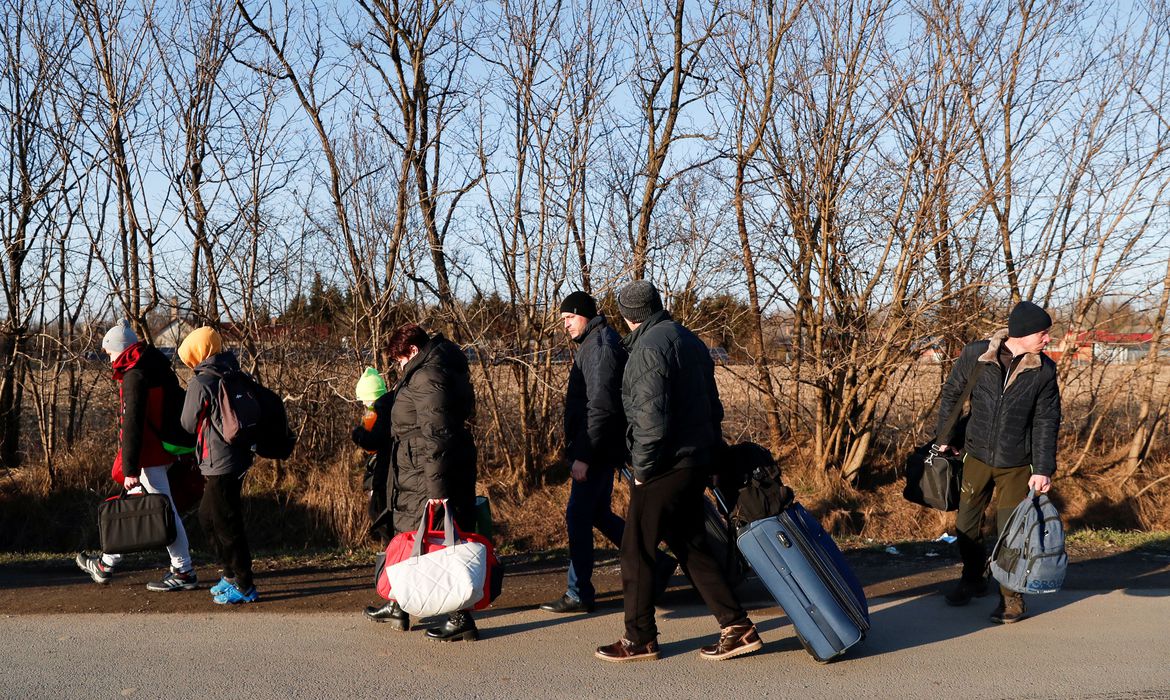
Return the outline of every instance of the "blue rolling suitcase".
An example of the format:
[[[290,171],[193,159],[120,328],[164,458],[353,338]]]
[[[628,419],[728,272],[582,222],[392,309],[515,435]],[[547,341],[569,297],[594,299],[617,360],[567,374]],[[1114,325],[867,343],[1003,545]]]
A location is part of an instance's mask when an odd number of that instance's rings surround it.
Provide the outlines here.
[[[755,521],[740,529],[737,541],[740,552],[785,612],[806,650],[820,662],[829,662],[863,639],[869,627],[868,607],[863,590],[832,539],[806,510],[796,502],[777,516]]]

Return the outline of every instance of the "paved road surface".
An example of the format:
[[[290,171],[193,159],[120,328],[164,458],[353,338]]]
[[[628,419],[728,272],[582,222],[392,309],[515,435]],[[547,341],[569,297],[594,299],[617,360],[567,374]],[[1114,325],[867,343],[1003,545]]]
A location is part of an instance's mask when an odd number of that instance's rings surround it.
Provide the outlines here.
[[[1030,601],[1031,619],[1012,626],[992,626],[985,621],[994,599],[981,599],[964,609],[949,609],[937,593],[883,597],[871,601],[873,631],[846,659],[820,666],[800,646],[778,608],[758,608],[752,613],[767,644],[762,652],[717,664],[697,658],[696,650],[714,636],[714,621],[690,596],[675,596],[676,605],[659,610],[663,660],[620,665],[607,664],[591,657],[595,646],[615,640],[622,630],[619,604],[611,601],[590,617],[556,617],[525,608],[488,611],[480,616],[481,642],[441,644],[425,639],[421,631],[397,633],[362,619],[359,614],[233,610],[213,613],[0,615],[0,654],[5,670],[0,689],[3,698],[427,698],[797,698],[1058,698],[1063,699],[1170,698],[1170,589],[1073,590]],[[148,649],[152,660],[137,665],[126,650]]]

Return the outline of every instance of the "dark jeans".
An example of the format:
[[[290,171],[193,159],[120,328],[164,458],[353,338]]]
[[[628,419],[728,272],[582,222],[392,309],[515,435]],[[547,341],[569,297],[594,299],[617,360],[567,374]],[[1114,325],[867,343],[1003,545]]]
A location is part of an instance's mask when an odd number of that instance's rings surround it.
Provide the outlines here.
[[[956,521],[959,553],[963,563],[962,578],[969,581],[977,581],[984,576],[988,554],[985,548],[982,533],[984,514],[994,494],[996,502],[997,524],[996,533],[1000,532],[1014,509],[1028,495],[1028,482],[1031,476],[1030,467],[995,468],[968,454],[964,459],[959,506]]]
[[[253,585],[252,560],[244,526],[241,499],[241,492],[244,474],[234,475],[208,476],[199,510],[200,522],[215,550],[222,567],[224,577],[234,580],[240,590],[247,592]]]
[[[656,639],[654,575],[659,541],[665,541],[717,620],[721,628],[745,621],[746,614],[725,579],[717,561],[710,552],[705,535],[702,499],[706,483],[704,470],[699,468],[676,469],[632,489],[627,521],[621,547],[621,561],[625,614],[626,640],[639,645]]]
[[[584,481],[573,481],[566,511],[570,564],[568,571],[568,594],[587,604],[593,604],[595,597],[595,589],[591,580],[594,564],[594,543],[593,530],[595,526],[607,539],[620,547],[625,521],[611,510],[611,501],[615,472],[614,466],[590,466]]]

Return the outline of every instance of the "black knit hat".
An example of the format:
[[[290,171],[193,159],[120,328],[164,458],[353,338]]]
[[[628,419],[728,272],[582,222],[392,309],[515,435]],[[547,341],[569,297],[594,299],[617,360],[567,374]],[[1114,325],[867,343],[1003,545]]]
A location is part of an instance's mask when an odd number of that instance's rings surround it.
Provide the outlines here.
[[[1051,328],[1053,324],[1051,317],[1043,308],[1029,301],[1021,301],[1010,312],[1008,324],[1008,337],[1021,338]]]
[[[583,291],[575,291],[566,297],[560,306],[560,311],[564,313],[572,313],[590,319],[597,315],[597,308],[596,303],[593,297]]]
[[[620,312],[623,318],[632,323],[640,323],[664,308],[658,291],[651,282],[643,280],[635,280],[624,286],[619,292],[617,299]]]

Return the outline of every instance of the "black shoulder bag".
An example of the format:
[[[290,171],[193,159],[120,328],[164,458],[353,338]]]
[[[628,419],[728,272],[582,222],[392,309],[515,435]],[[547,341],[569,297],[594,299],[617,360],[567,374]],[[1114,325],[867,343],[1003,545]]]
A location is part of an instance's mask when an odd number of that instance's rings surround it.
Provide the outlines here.
[[[955,431],[959,425],[961,413],[983,368],[983,363],[977,361],[967,380],[962,394],[951,410],[940,433],[935,439],[915,449],[907,458],[905,464],[906,483],[903,493],[904,498],[914,503],[942,511],[954,511],[958,509],[963,459],[961,454],[940,454],[936,440],[944,436],[951,446],[957,448],[962,446],[965,429]]]

